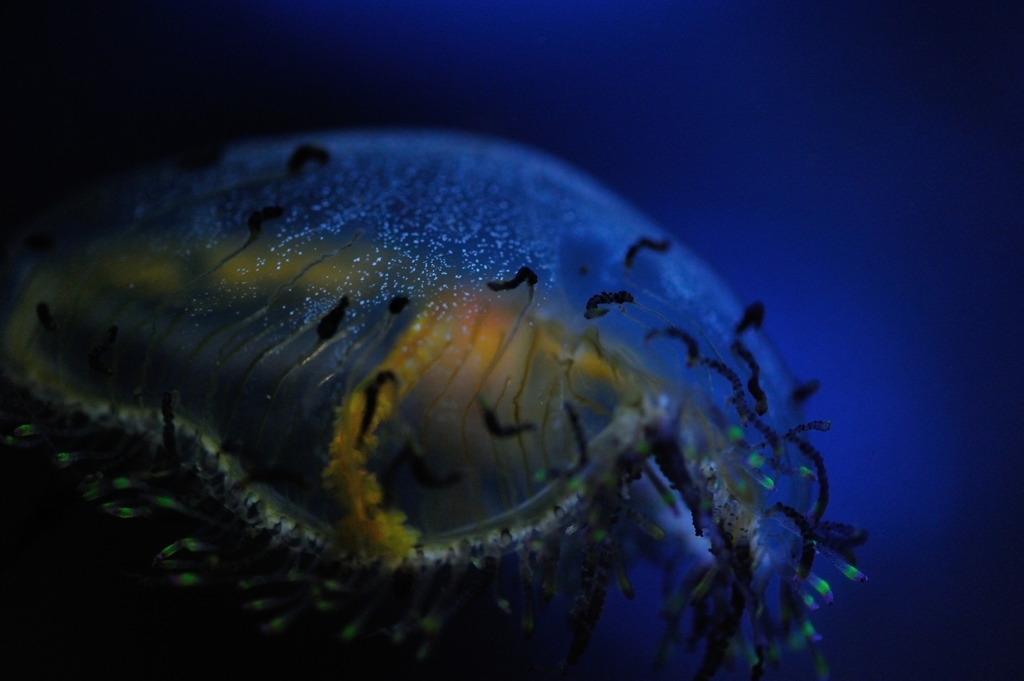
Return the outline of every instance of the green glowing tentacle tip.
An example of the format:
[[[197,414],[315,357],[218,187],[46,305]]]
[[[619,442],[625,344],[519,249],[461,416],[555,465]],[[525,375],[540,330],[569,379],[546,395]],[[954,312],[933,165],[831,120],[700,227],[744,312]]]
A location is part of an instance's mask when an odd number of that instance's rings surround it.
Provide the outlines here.
[[[42,431],[34,424],[24,424],[14,429],[13,433],[15,437],[22,438],[38,434]]]
[[[805,619],[802,624],[801,629],[801,633],[805,636],[807,640],[813,643],[820,641],[822,637],[815,629],[809,619]]]
[[[118,518],[127,519],[145,516],[148,514],[146,509],[132,507],[120,506],[115,502],[109,502],[101,506],[102,510]]]
[[[421,627],[424,632],[428,634],[436,633],[440,628],[441,623],[440,619],[434,616],[427,616],[421,622]]]
[[[731,442],[736,442],[742,440],[744,437],[744,432],[742,428],[738,426],[731,426],[728,431],[728,436]]]
[[[752,452],[748,457],[747,461],[750,466],[754,468],[759,468],[765,463],[767,459],[763,455],[758,452]]]
[[[830,605],[835,601],[829,584],[823,579],[812,573],[810,573],[807,579],[808,583],[825,599],[826,603]]]
[[[772,478],[755,467],[749,467],[747,470],[754,479],[763,487],[769,491],[774,491],[775,487],[775,482]],[[745,485],[741,485],[740,488],[741,491],[745,489]]]
[[[823,655],[822,655],[815,650],[814,655],[815,672],[819,681],[827,681],[830,675],[830,671],[826,660]]]
[[[353,623],[348,625],[342,630],[340,634],[340,638],[345,641],[350,641],[354,639],[358,634],[359,628],[358,624]]]
[[[176,576],[173,580],[176,585],[183,586],[193,586],[199,584],[201,581],[197,574],[185,572]]]
[[[627,573],[624,571],[620,571],[616,577],[618,587],[620,591],[627,600],[633,600],[635,597],[635,591],[629,578]]]
[[[654,523],[651,523],[650,527],[646,528],[649,535],[653,538],[658,541],[663,541],[667,535],[665,530],[660,526]]]
[[[867,576],[852,565],[846,564],[842,569],[842,573],[848,578],[854,581],[861,582],[867,582]]]

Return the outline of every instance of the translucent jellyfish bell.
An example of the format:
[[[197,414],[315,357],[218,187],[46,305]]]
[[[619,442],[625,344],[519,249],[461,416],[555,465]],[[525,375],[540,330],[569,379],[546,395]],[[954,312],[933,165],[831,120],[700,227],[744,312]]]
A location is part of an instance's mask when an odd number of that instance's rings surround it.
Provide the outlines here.
[[[570,594],[571,664],[584,652],[612,577],[629,593],[628,566],[643,555],[662,563],[681,551],[691,567],[664,611],[670,628],[680,626],[685,602],[694,604],[694,633],[707,641],[698,676],[713,674],[727,653],[748,662],[755,677],[784,642],[817,642],[806,613],[832,592],[811,567],[820,554],[856,580],[852,549],[866,537],[860,529],[822,520],[829,494],[823,458],[805,435],[829,424],[801,421],[799,403],[809,389],[794,382],[760,331],[763,307],[741,305],[713,271],[683,246],[591,180],[550,157],[507,143],[462,134],[415,133],[332,133],[237,144],[217,154],[184,158],[100,187],[41,218],[5,268],[0,310],[5,442],[54,452],[58,464],[81,471],[86,496],[125,518],[172,511],[197,517],[204,528],[163,550],[155,562],[171,582],[236,581],[251,589],[287,585],[298,593],[267,624],[279,630],[306,608],[335,609],[344,639],[383,625],[397,641],[415,637],[425,653],[446,620],[485,590],[508,555],[518,556],[523,629],[532,632],[534,600]]]

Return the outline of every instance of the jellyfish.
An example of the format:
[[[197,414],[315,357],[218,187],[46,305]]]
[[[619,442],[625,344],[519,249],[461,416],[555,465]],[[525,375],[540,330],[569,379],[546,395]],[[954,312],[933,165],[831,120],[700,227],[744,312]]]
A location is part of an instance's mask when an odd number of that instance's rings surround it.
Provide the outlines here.
[[[694,648],[693,679],[710,679],[727,663],[744,665],[755,680],[789,647],[809,647],[821,678],[828,674],[809,613],[832,598],[827,569],[864,582],[852,551],[867,538],[861,529],[825,518],[830,486],[823,455],[809,437],[830,422],[803,420],[801,404],[817,386],[795,382],[761,330],[765,307],[741,304],[707,264],[597,183],[555,159],[515,144],[466,134],[422,132],[329,132],[246,142],[157,164],[75,196],[29,225],[0,271],[0,434],[6,447],[36,450],[76,476],[82,496],[121,519],[173,514],[194,520],[195,529],[155,555],[149,581],[166,584],[226,583],[239,587],[272,634],[311,611],[328,612],[343,641],[382,633],[424,658],[467,604],[488,598],[520,620],[526,638],[538,633],[537,608],[560,597],[572,641],[554,666],[568,670],[585,654],[611,588],[632,596],[631,567],[643,561],[662,569],[670,586],[658,618],[664,631],[655,665],[681,645]]]

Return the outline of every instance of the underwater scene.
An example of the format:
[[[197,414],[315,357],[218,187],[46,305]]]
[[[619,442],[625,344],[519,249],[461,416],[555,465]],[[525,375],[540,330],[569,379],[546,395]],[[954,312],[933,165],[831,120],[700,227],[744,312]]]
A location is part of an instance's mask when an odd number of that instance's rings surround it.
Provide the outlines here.
[[[1020,672],[1023,592],[1010,571],[1023,557],[1009,525],[1019,515],[1024,324],[1023,10],[1012,3],[608,2],[257,2],[72,4],[7,12],[1,70],[8,87],[0,259],[0,565],[4,610],[0,665],[13,678],[99,669],[164,677],[199,673],[428,679],[1010,679]]]

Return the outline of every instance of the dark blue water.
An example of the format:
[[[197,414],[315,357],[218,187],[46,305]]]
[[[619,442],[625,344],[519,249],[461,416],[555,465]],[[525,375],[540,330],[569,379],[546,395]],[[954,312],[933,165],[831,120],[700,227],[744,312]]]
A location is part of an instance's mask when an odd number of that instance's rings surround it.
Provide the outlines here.
[[[237,137],[298,130],[369,125],[447,126],[505,136],[555,153],[597,177],[706,256],[746,300],[764,300],[767,328],[797,376],[822,381],[808,416],[833,419],[833,430],[819,439],[834,487],[828,516],[868,527],[872,537],[859,558],[871,581],[857,586],[832,573],[837,603],[816,618],[835,679],[1007,679],[1020,677],[1024,636],[1023,591],[1016,572],[1024,557],[1017,521],[1024,511],[1024,95],[1024,10],[1019,3],[973,2],[639,2],[435,2],[354,3],[254,0],[206,3],[57,3],[0,21],[2,103],[0,217],[10,225],[83,183],[160,156]],[[392,669],[404,662],[387,648],[333,649],[309,624],[291,639],[263,642],[226,597],[129,589],[111,566],[150,530],[113,528],[76,505],[55,512],[53,522],[3,574],[2,662],[53,671],[93,667],[182,672],[217,664],[280,675],[284,669],[354,676],[355,659]],[[464,624],[429,666],[414,668],[409,677],[480,670],[480,679],[515,678],[516,648],[480,658],[489,639],[515,636],[516,624],[473,612]],[[649,610],[642,619],[614,598],[584,678],[631,679],[635,658],[601,651],[642,644],[661,630]],[[22,461],[3,469],[6,524],[13,526],[54,489],[45,469]],[[797,654],[772,679],[810,679],[809,660]],[[684,678],[685,663],[663,678]]]

